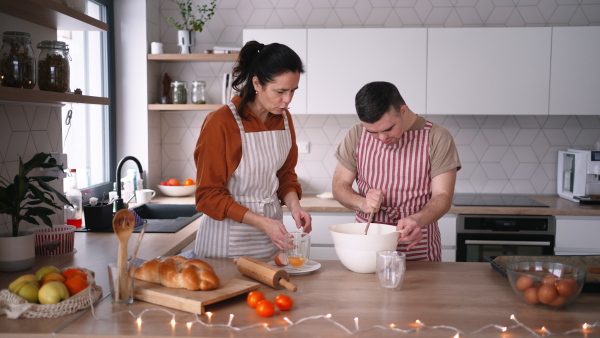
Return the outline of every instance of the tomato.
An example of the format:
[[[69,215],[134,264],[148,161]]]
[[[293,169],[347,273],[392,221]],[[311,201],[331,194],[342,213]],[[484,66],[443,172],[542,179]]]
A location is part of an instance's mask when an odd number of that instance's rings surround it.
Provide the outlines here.
[[[166,186],[168,185],[168,182],[166,181],[161,181],[159,184],[159,185]]]
[[[188,179],[185,180],[183,184],[185,186],[190,186],[195,185],[195,183],[193,179],[188,178]]]
[[[286,295],[277,295],[275,299],[275,304],[279,310],[290,310],[293,306],[294,303],[292,298]]]
[[[263,293],[259,291],[251,291],[248,295],[247,299],[247,303],[250,307],[255,308],[259,302],[265,298]]]
[[[179,186],[181,185],[180,181],[174,178],[170,178],[167,182],[168,185],[171,186]]]
[[[270,300],[264,299],[260,301],[259,301],[257,305],[256,306],[256,311],[258,315],[265,317],[269,317],[274,314],[275,308],[273,304]]]

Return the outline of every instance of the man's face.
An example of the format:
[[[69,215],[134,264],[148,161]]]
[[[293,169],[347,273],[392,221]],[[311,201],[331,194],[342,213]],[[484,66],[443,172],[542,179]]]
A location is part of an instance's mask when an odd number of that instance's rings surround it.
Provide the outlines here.
[[[404,105],[400,107],[400,111],[397,111],[393,108],[387,111],[377,122],[372,123],[361,122],[369,134],[373,137],[384,143],[386,145],[392,145],[398,143],[405,129],[405,119],[407,106]]]

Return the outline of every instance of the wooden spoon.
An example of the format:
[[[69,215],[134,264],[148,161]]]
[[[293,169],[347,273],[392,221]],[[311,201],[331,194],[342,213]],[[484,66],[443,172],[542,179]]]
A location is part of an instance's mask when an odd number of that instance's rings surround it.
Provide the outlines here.
[[[119,300],[126,299],[130,295],[129,284],[129,277],[127,269],[127,257],[128,259],[127,250],[128,242],[133,232],[135,224],[135,219],[133,213],[127,209],[120,209],[115,215],[113,219],[113,229],[119,241],[117,268],[118,273],[117,284],[115,287],[115,291],[117,294],[114,299]]]
[[[368,230],[372,221],[374,214],[374,207],[372,207],[368,220],[367,224],[365,228],[364,235],[367,235]]]

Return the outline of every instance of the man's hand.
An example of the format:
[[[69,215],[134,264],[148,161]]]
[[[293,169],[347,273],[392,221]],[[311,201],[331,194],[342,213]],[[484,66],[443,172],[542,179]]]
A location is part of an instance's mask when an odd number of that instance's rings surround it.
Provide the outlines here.
[[[361,211],[366,213],[370,213],[371,211],[378,212],[386,192],[386,190],[376,189],[370,189],[367,193],[365,197],[364,201],[361,206]]]
[[[409,217],[402,219],[398,221],[397,228],[398,231],[403,231],[397,242],[406,242],[410,241],[411,243],[407,247],[407,251],[409,250],[417,244],[422,240],[423,236],[421,229],[418,225],[417,222]]]

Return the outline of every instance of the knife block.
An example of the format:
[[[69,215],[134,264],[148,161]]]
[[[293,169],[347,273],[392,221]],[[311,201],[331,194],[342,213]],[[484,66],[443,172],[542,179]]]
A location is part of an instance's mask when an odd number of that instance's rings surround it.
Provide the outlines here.
[[[93,230],[106,230],[112,228],[113,210],[113,204],[109,204],[92,206],[88,204],[83,206],[84,212],[85,221],[85,225],[86,229]]]

